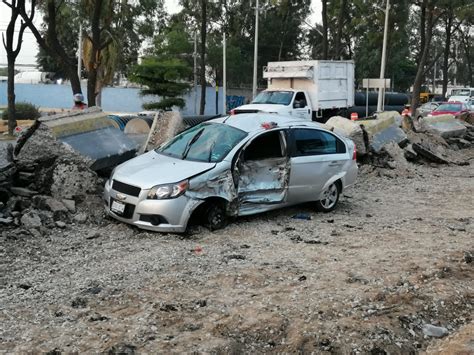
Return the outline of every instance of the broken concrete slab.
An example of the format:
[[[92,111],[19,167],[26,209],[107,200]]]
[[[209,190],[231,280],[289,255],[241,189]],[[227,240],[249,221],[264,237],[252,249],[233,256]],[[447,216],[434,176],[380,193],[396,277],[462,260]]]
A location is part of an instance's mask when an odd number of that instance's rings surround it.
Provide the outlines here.
[[[364,140],[364,133],[357,121],[352,121],[344,117],[338,116],[334,116],[329,119],[325,124],[327,126],[334,129],[336,132],[341,134],[353,140],[356,145],[357,153],[359,155],[364,155],[367,153]]]
[[[444,138],[457,137],[463,137],[467,130],[466,126],[454,117],[453,115],[447,114],[448,115],[430,116],[420,119],[420,124],[422,129],[429,132],[439,135]]]
[[[21,224],[26,227],[29,228],[38,228],[42,226],[41,218],[39,216],[35,211],[30,211],[26,213],[21,217]]]
[[[137,144],[123,133],[120,129],[116,127],[106,114],[96,107],[77,112],[75,111],[42,118],[40,122],[48,127],[55,138],[71,147],[78,152],[91,160],[90,168],[96,171],[113,167],[133,157],[137,150]]]
[[[400,125],[396,119],[394,114],[389,112],[387,115],[379,115],[379,118],[372,120],[361,120],[357,121],[367,133],[369,141],[369,148],[376,153],[380,152],[385,144],[393,142],[399,145],[402,145],[407,142],[407,135],[400,127]]]
[[[18,187],[11,187],[10,190],[14,195],[25,197],[31,197],[37,194],[38,194],[38,192],[26,188]]]
[[[179,112],[171,111],[164,112],[160,112],[155,115],[148,137],[144,145],[140,150],[140,153],[154,149],[172,138],[184,129],[185,127],[183,120]]]
[[[444,158],[441,154],[433,150],[427,145],[425,144],[413,143],[413,149],[415,152],[429,161],[440,164],[449,164],[449,161]]]

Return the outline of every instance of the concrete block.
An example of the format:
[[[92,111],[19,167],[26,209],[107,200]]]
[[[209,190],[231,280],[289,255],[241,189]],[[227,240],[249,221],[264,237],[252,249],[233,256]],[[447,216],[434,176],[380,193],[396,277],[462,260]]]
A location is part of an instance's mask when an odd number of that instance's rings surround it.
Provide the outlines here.
[[[431,116],[423,118],[420,121],[422,129],[427,131],[438,135],[444,138],[456,137],[460,137],[464,136],[467,130],[466,126],[454,117],[453,115],[447,114],[448,115]]]
[[[369,141],[369,148],[378,154],[382,150],[383,146],[391,142],[401,145],[408,140],[406,133],[401,128],[396,115],[392,113],[384,116],[379,115],[377,119],[373,120],[362,120],[356,121],[364,128],[368,135]]]
[[[360,126],[356,121],[352,121],[346,118],[339,116],[334,116],[329,119],[324,125],[334,129],[334,131],[349,138],[354,141],[356,145],[357,153],[360,155],[364,155],[367,153],[364,140],[364,134]]]

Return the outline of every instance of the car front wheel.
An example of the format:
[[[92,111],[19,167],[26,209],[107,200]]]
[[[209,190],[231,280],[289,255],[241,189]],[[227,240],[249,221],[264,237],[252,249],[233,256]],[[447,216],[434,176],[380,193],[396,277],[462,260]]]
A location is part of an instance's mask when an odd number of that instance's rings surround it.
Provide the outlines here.
[[[227,217],[224,205],[221,203],[213,203],[208,206],[205,212],[205,225],[212,231],[224,228],[227,224]]]
[[[327,188],[322,194],[322,199],[316,202],[316,208],[318,211],[325,212],[329,212],[333,210],[336,206],[339,199],[339,194],[340,192],[338,187],[336,183],[335,182],[330,185]]]

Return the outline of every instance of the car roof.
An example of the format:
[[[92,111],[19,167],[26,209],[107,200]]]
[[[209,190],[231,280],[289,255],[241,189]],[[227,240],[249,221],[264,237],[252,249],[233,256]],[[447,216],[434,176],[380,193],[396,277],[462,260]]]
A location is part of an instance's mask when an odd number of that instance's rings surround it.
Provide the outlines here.
[[[262,131],[266,129],[261,125],[268,123],[276,123],[277,127],[287,128],[293,126],[302,126],[325,129],[325,127],[316,122],[301,119],[288,116],[270,113],[241,113],[243,114],[232,115],[214,119],[208,122],[224,123],[228,125],[250,133],[251,132]]]

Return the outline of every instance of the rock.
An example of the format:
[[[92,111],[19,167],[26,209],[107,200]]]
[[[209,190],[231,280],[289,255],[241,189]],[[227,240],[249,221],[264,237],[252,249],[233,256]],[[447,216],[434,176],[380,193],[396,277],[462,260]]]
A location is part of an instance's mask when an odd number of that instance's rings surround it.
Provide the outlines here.
[[[386,162],[387,165],[392,169],[408,169],[408,163],[406,159],[404,154],[404,150],[401,149],[397,143],[393,142],[389,142],[382,147],[383,151],[386,152],[391,160]]]
[[[74,200],[66,199],[62,199],[62,202],[64,205],[69,211],[69,212],[74,213],[76,212],[76,207],[75,202]]]
[[[413,148],[416,153],[428,160],[439,164],[449,164],[449,161],[447,160],[440,154],[431,149],[431,147],[425,144],[423,144],[413,143]]]
[[[445,336],[449,333],[447,329],[443,327],[440,327],[429,324],[424,324],[422,327],[423,334],[426,336],[440,338]]]
[[[406,159],[410,161],[414,161],[418,158],[418,154],[414,151],[412,144],[408,144],[404,149],[404,155]]]
[[[87,214],[83,213],[79,213],[74,216],[73,220],[78,223],[84,223],[86,222],[88,218]]]
[[[326,125],[333,128],[336,132],[349,138],[355,142],[358,155],[364,155],[367,153],[364,140],[364,134],[362,129],[359,124],[344,117],[338,116],[334,116],[329,119],[326,123]]]
[[[471,147],[471,142],[470,142],[467,140],[461,138],[455,137],[451,138],[448,138],[448,143],[457,145],[458,147],[462,149]]]
[[[87,305],[87,299],[79,297],[76,297],[71,303],[71,307],[76,308],[85,308]]]
[[[21,224],[27,228],[38,228],[42,226],[41,218],[39,216],[35,211],[29,211],[21,217]]]
[[[9,217],[5,218],[0,218],[0,224],[7,225],[9,225],[13,223],[13,219],[12,217]]]
[[[66,223],[65,223],[61,221],[56,221],[55,224],[57,227],[62,229],[66,228]]]
[[[26,188],[18,187],[11,187],[10,190],[12,193],[18,196],[27,197],[31,197],[39,193],[36,191],[30,190]]]
[[[105,352],[108,353],[106,354],[113,355],[117,354],[124,355],[131,355],[135,354],[136,350],[136,346],[124,343],[120,343],[113,346]]]
[[[68,210],[65,205],[61,202],[53,198],[49,198],[45,200],[45,205],[46,209],[54,213],[59,212],[68,212]]]

